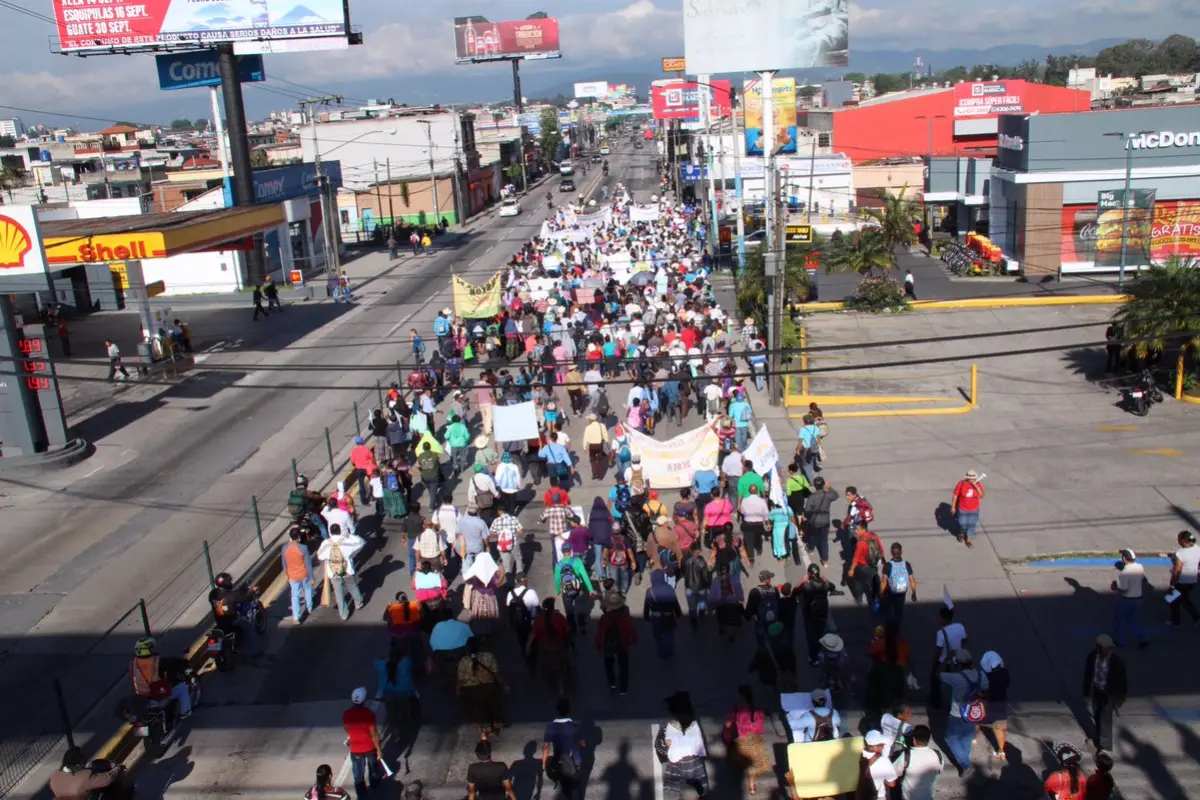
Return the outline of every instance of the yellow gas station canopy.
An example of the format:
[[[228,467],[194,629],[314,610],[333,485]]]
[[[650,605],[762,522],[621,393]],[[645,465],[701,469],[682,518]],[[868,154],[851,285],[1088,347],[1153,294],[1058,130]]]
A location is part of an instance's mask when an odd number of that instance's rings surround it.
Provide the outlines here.
[[[206,211],[171,212],[122,217],[44,221],[40,225],[47,263],[50,267],[87,263],[99,263],[168,257],[185,253],[221,249],[219,245],[232,242],[285,224],[283,205],[275,204]]]

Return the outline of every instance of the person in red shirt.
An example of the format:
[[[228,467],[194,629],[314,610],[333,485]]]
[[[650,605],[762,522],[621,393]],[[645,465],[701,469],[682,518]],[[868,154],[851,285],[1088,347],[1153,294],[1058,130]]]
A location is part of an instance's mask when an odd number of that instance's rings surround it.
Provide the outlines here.
[[[879,572],[884,552],[881,540],[876,534],[869,531],[865,521],[859,519],[855,524],[855,548],[848,575],[852,593],[857,604],[861,604],[865,599],[874,604],[878,602],[879,584]]]
[[[1080,766],[1082,756],[1079,750],[1070,744],[1060,744],[1055,747],[1054,751],[1062,768],[1048,776],[1043,787],[1046,794],[1051,800],[1084,800],[1085,783],[1086,777]]]
[[[544,495],[543,500],[546,507],[558,505],[570,506],[570,498],[568,492],[559,486],[559,479],[555,476],[550,476],[550,488]]]
[[[368,490],[367,479],[377,471],[378,467],[374,451],[370,446],[366,445],[363,437],[359,436],[355,438],[355,447],[351,450],[350,457],[351,464],[355,469],[355,476],[358,483],[360,503],[365,506],[371,499]]]
[[[1096,760],[1097,771],[1087,777],[1084,789],[1084,800],[1110,800],[1115,790],[1115,784],[1111,774],[1114,763],[1111,755],[1105,752],[1097,753]]]
[[[358,687],[352,693],[352,706],[343,713],[343,726],[346,733],[356,793],[359,798],[369,797],[368,784],[372,788],[377,787],[382,780],[382,771],[379,764],[383,757],[376,715],[364,705],[367,698],[367,691],[365,687]]]
[[[957,541],[964,542],[969,549],[973,547],[972,541],[979,521],[981,501],[985,495],[980,476],[973,470],[968,470],[963,480],[958,481],[954,489],[951,505],[951,513],[955,515],[957,527],[956,535]]]

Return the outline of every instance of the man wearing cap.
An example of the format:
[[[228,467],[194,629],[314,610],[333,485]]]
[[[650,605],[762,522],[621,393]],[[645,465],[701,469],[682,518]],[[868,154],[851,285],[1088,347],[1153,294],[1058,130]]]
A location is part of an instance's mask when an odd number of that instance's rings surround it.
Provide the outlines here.
[[[583,435],[583,443],[588,455],[591,468],[592,478],[598,480],[602,479],[608,458],[604,450],[610,439],[608,430],[599,420],[596,413],[588,413],[587,422]]]
[[[1111,751],[1113,747],[1113,715],[1123,704],[1128,695],[1127,671],[1123,661],[1116,653],[1113,638],[1103,633],[1097,638],[1095,646],[1085,660],[1083,679],[1083,696],[1089,702],[1094,730],[1092,741],[1098,751]]]
[[[829,690],[821,688],[810,692],[811,708],[797,715],[788,714],[795,717],[794,723],[790,718],[788,723],[792,728],[796,743],[810,743],[816,741],[827,741],[841,737],[841,718],[839,712],[831,707]]]
[[[947,748],[961,775],[971,766],[970,755],[979,720],[967,718],[973,714],[974,699],[986,696],[988,685],[987,674],[976,668],[970,651],[960,647],[954,653],[954,670],[943,669],[937,674],[940,682],[950,687],[951,695],[945,737]]]
[[[383,757],[382,749],[375,713],[366,707],[367,691],[365,687],[358,687],[352,691],[352,706],[343,713],[343,726],[346,734],[356,795],[360,799],[372,797],[368,784],[372,790],[379,785],[382,779],[382,773],[378,763]]]
[[[861,786],[856,798],[872,797],[881,800],[887,800],[891,789],[895,786],[898,778],[896,770],[887,753],[888,738],[879,730],[870,730],[864,738],[865,747],[861,754],[861,764],[860,775],[870,780],[873,785],[874,793],[869,795],[863,793]]]
[[[1137,562],[1136,552],[1129,548],[1120,550],[1121,559],[1115,565],[1118,572],[1116,579],[1111,583],[1110,590],[1118,595],[1113,611],[1113,638],[1117,646],[1125,646],[1131,637],[1136,639],[1142,648],[1148,646],[1149,638],[1140,621],[1142,599],[1145,580],[1145,571],[1143,565]]]
[[[978,474],[975,470],[967,470],[964,479],[957,483],[954,489],[951,505],[951,513],[955,515],[957,526],[956,537],[960,542],[964,541],[968,549],[973,547],[972,541],[979,521],[981,501],[986,494]]]

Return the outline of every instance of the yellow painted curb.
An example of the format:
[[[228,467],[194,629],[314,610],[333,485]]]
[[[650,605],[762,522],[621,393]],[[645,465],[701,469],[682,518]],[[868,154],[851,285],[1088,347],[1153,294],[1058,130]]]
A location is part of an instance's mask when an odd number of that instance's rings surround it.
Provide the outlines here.
[[[1061,306],[1082,305],[1116,305],[1125,303],[1131,298],[1127,295],[1057,295],[1049,296],[994,298],[970,298],[958,300],[919,300],[910,302],[911,310],[967,309]],[[800,309],[815,312],[845,310],[845,304],[841,302],[815,302],[801,305]]]
[[[1200,396],[1197,396],[1185,394],[1181,394],[1178,399],[1182,402],[1187,404],[1200,405]]]
[[[879,409],[856,411],[841,411],[829,412],[824,415],[825,419],[918,416],[932,416],[965,414],[973,411],[976,407],[968,401],[960,405],[940,408]],[[801,418],[803,414],[789,413],[789,418]]]
[[[951,398],[943,397],[866,395],[794,395],[787,397],[785,405],[789,407],[806,407],[814,401],[819,406],[875,405],[902,404],[935,403],[945,402]]]

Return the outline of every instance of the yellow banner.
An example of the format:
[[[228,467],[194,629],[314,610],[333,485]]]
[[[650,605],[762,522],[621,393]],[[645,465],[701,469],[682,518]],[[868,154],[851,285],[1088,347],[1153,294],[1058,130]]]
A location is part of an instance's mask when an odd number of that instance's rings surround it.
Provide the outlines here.
[[[495,316],[500,312],[502,303],[501,280],[502,273],[498,272],[486,283],[480,286],[469,283],[455,276],[451,278],[456,315],[465,318],[483,318]]]

